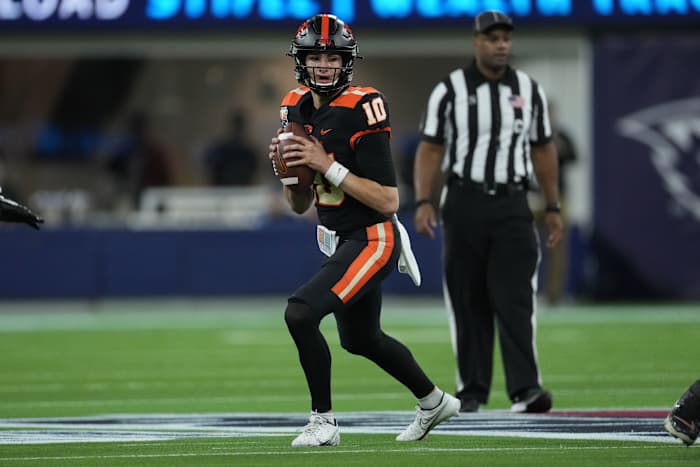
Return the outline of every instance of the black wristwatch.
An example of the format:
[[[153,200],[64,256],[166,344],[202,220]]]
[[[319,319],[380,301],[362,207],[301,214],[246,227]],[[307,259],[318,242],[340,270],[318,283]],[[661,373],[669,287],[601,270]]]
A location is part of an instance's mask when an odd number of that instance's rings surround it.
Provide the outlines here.
[[[416,200],[414,204],[414,207],[417,208],[422,205],[424,204],[428,204],[432,202],[430,199],[426,198],[421,198],[423,199]]]
[[[556,203],[550,203],[546,204],[545,208],[545,212],[548,213],[561,213],[561,206],[559,202],[554,202]]]

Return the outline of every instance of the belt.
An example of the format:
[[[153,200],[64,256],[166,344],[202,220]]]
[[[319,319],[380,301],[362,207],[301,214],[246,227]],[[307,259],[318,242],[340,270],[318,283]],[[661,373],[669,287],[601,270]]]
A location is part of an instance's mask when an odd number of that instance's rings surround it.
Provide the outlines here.
[[[491,196],[509,196],[514,194],[527,192],[528,186],[526,182],[520,182],[498,183],[491,187],[485,182],[478,182],[471,180],[466,180],[458,177],[454,177],[452,182],[465,189],[470,191],[482,193]]]

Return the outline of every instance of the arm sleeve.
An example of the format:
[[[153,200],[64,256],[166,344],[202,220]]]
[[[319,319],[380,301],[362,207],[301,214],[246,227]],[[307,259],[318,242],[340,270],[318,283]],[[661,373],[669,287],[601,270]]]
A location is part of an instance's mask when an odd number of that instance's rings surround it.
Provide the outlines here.
[[[373,180],[384,186],[397,186],[396,176],[392,158],[390,143],[391,135],[390,110],[389,105],[381,92],[371,87],[372,91],[363,96],[352,112],[352,126],[358,130],[352,135],[350,144],[354,151],[354,159],[355,167],[359,176]]]
[[[357,164],[361,172],[359,175],[373,180],[384,186],[397,186],[396,176],[391,153],[389,132],[380,132],[365,135],[360,138],[356,147],[356,156]]]

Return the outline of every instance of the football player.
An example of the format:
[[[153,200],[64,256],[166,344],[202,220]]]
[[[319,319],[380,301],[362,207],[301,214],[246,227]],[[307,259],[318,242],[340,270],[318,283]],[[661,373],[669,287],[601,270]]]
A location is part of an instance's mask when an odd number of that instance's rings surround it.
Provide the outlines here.
[[[0,221],[6,222],[25,223],[38,230],[39,228],[39,224],[44,222],[43,219],[34,213],[28,208],[12,200],[0,195]],[[0,194],[2,189],[0,187]]]
[[[301,86],[290,91],[282,100],[280,115],[282,126],[291,121],[302,123],[312,138],[292,136],[294,144],[288,145],[283,156],[288,166],[306,164],[318,173],[309,191],[299,193],[284,187],[285,198],[296,213],[302,214],[315,204],[320,224],[316,229],[319,247],[328,257],[321,270],[290,296],[285,313],[285,321],[295,343],[311,396],[311,416],[302,433],[292,441],[293,446],[337,445],[339,441],[338,424],[332,412],[330,383],[331,357],[327,343],[319,328],[322,319],[332,313],[335,317],[342,347],[349,352],[368,358],[409,389],[418,400],[416,419],[396,439],[400,441],[422,440],[434,426],[458,413],[460,402],[436,387],[417,363],[408,348],[380,329],[381,283],[397,265],[402,245],[395,213],[400,203],[390,147],[391,128],[389,107],[383,94],[373,87],[351,86],[355,62],[360,59],[357,42],[349,26],[334,15],[319,14],[303,22],[295,34],[288,55],[293,58],[295,75]],[[272,137],[268,155],[272,161],[278,149],[279,138]]]

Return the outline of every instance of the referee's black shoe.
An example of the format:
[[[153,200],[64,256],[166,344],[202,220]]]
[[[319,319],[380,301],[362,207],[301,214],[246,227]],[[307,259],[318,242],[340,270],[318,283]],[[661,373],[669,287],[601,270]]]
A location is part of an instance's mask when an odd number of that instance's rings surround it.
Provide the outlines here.
[[[535,387],[522,391],[519,395],[514,398],[511,412],[516,413],[541,413],[548,412],[552,406],[552,396],[550,392],[540,387]]]
[[[460,398],[460,413],[472,413],[478,411],[480,405],[478,400],[472,399],[464,399]]]

